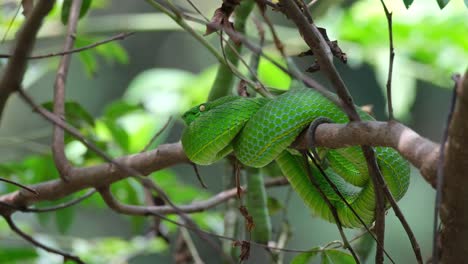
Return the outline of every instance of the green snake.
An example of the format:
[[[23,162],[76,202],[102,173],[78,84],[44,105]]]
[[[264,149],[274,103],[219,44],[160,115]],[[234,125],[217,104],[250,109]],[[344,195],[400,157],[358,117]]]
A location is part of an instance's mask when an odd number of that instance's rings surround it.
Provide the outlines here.
[[[181,139],[184,150],[189,159],[197,164],[204,165],[212,164],[233,152],[237,159],[244,165],[257,168],[263,167],[275,160],[293,188],[312,211],[322,218],[331,222],[336,222],[329,208],[309,179],[304,158],[295,151],[288,148],[300,133],[314,120],[320,117],[326,117],[337,123],[345,123],[349,120],[339,107],[314,90],[302,87],[293,89],[273,99],[261,98],[248,98],[236,96],[227,96],[194,107],[184,114],[183,118],[187,125]],[[369,224],[374,221],[375,202],[373,185],[368,173],[367,164],[360,147],[355,146],[339,149],[319,148],[321,163],[326,173],[347,201],[357,213],[364,223]],[[400,156],[396,150],[386,147],[375,147],[377,162],[388,187],[396,200],[402,199],[408,188],[410,171],[408,162]],[[345,203],[334,191],[315,167],[311,166],[312,174],[325,194],[336,209],[343,226],[353,228],[362,227],[362,223]],[[374,120],[371,116],[362,111],[358,111],[362,120]]]

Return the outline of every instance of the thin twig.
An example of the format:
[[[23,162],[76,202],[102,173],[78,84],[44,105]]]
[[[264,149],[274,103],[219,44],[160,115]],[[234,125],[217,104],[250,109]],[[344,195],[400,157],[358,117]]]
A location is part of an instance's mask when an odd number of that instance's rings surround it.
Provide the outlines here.
[[[60,210],[74,205],[77,204],[93,195],[96,191],[97,190],[94,189],[90,190],[82,196],[68,202],[57,205],[51,207],[43,208],[24,208],[19,211],[26,212],[30,212],[39,213],[50,212]]]
[[[311,8],[309,7],[311,7],[319,1],[317,0],[312,0],[307,4],[307,7]]]
[[[53,112],[54,114],[64,120],[65,120],[65,88],[69,67],[71,60],[71,54],[64,54],[61,58],[58,68],[54,85]],[[68,173],[73,166],[66,157],[65,151],[64,130],[56,124],[53,125],[52,154],[55,165],[59,173],[60,178],[65,181],[68,179]],[[82,3],[82,0],[76,0],[72,2],[68,20],[68,27],[63,50],[66,51],[72,49],[74,45],[79,15]]]
[[[448,133],[449,127],[451,122],[457,99],[457,88],[459,84],[461,76],[459,75],[455,75],[451,78],[454,80],[454,86],[452,92],[450,107],[445,126],[442,139],[440,146],[439,158],[437,164],[437,177],[436,192],[434,212],[433,227],[433,234],[432,263],[437,264],[439,261],[439,240],[438,238],[439,234],[438,229],[439,227],[438,220],[442,197],[442,190],[444,182],[445,151],[445,147],[447,142],[448,137]]]
[[[394,49],[393,37],[392,20],[392,14],[388,9],[386,5],[383,0],[380,0],[384,10],[388,25],[389,39],[389,67],[387,81],[386,85],[387,93],[387,100],[388,110],[389,120],[393,120],[394,118],[393,114],[392,97],[392,81],[393,67],[395,54]]]
[[[140,152],[141,153],[147,151],[149,148],[154,142],[167,128],[171,122],[173,118],[171,115],[163,126],[151,139],[147,144]]]
[[[375,258],[375,262],[380,264],[384,262],[383,254],[384,254],[385,219],[385,198],[382,189],[385,183],[379,167],[377,163],[374,150],[368,146],[362,146],[362,150],[367,162],[368,169],[372,183],[374,187],[376,204],[375,215],[375,232],[377,236],[377,246]]]
[[[177,14],[173,9],[172,12],[168,9],[159,3],[153,0],[146,0],[150,5],[167,15],[172,19],[190,34],[206,48],[220,63],[227,66],[230,62],[224,60],[222,55],[217,51],[215,47],[208,42],[204,37],[199,34],[190,26],[182,19],[188,15],[182,14]],[[235,68],[232,68],[235,75],[241,79],[245,79],[253,88],[256,84],[246,78],[244,76],[240,71]],[[200,21],[204,24],[208,24],[202,20],[198,19],[196,20]]]
[[[20,10],[21,10],[21,4],[18,4],[18,8],[17,6],[15,13],[13,17],[8,25],[7,29],[4,34],[1,41],[1,44],[4,44],[7,36],[11,29],[14,22],[18,15]]]
[[[196,164],[192,162],[190,162],[191,165],[195,173],[198,180],[202,187],[206,189],[208,188],[200,174],[198,169],[197,164]]]
[[[68,260],[74,261],[75,263],[84,264],[84,262],[78,257],[62,251],[55,249],[43,244],[24,232],[18,228],[12,219],[10,215],[3,215],[4,218],[12,231],[13,231],[24,239],[37,247],[42,249],[48,252],[63,256],[65,262]]]
[[[181,229],[180,227],[180,231],[186,244],[192,258],[193,258],[194,264],[204,264],[204,263],[199,254],[196,246],[187,229],[182,227]]]
[[[58,52],[46,54],[28,56],[27,59],[31,60],[38,59],[48,58],[52,57],[68,55],[69,54],[78,53],[82,51],[94,48],[101,45],[106,44],[110,42],[118,40],[122,40],[134,34],[134,32],[126,32],[124,33],[120,33],[116,35],[94,43],[78,48],[72,49],[65,51]],[[9,58],[13,55],[7,54],[0,54],[0,58]]]
[[[336,185],[328,176],[320,165],[314,157],[308,152],[307,155],[313,162],[316,167],[327,182],[333,190],[351,211],[356,217],[358,220],[363,226],[367,232],[371,235],[374,240],[377,244],[381,243],[379,241],[371,231],[371,228],[367,226],[367,225],[362,219],[359,215],[339,190]],[[387,253],[385,249],[383,249],[384,254],[387,256],[392,263],[395,263],[391,256]]]
[[[344,248],[349,250],[355,261],[359,264],[360,262],[359,258],[350,244],[344,232],[340,218],[335,207],[320,187],[318,183],[312,174],[311,168],[308,162],[308,157],[306,153],[302,151],[303,161],[306,168],[306,172],[310,181],[317,191],[330,210],[332,214],[335,221],[335,223],[338,229],[344,243]]]
[[[111,157],[88,140],[81,135],[79,131],[75,128],[70,126],[61,119],[46,109],[36,104],[33,100],[23,89],[19,89],[18,92],[21,98],[27,103],[36,111],[49,121],[71,134],[73,136],[87,147],[96,153],[104,159],[130,175],[132,175],[138,179],[143,181],[148,180],[142,173],[128,166],[119,162]],[[158,186],[151,181],[149,182],[152,183],[151,187],[157,192],[159,196],[169,204],[185,221],[190,222],[194,224],[192,220],[187,217],[185,213],[172,202],[164,191]]]
[[[416,237],[405,217],[388,187],[385,183],[381,183],[383,191],[387,200],[390,204],[395,214],[399,220],[403,227],[411,243],[414,254],[418,263],[421,264],[423,263],[423,260],[419,244],[417,241]]]
[[[108,188],[104,189],[101,189],[100,192],[103,199],[110,209],[123,214],[132,215],[142,215],[146,216],[150,215],[157,216],[166,221],[189,230],[197,232],[201,232],[207,235],[221,239],[235,242],[239,240],[234,238],[213,233],[204,230],[169,218],[164,215],[159,213],[152,210],[148,210],[148,208],[143,206],[139,206],[127,205],[117,201]],[[245,241],[250,244],[261,247],[265,249],[271,250],[275,250],[294,253],[301,253],[312,252],[309,250],[300,250],[270,246],[253,241]]]
[[[156,213],[155,214],[152,210],[148,210],[148,207],[144,206],[123,205],[116,200],[113,196],[108,185],[100,188],[98,190],[101,196],[108,206],[112,209],[117,212],[122,213],[133,215],[140,215],[149,216],[151,215],[160,217],[162,219],[166,220],[167,218],[160,214]],[[207,237],[208,234],[197,226],[193,220],[192,220],[183,213],[180,208],[172,204],[173,208],[177,210],[177,214],[182,218],[185,224],[179,225],[188,228],[196,232],[199,237],[205,240],[211,247],[217,251],[229,262],[234,263],[231,258],[226,255],[220,248],[219,245]],[[153,189],[159,189],[150,179],[146,179],[145,184],[149,187]],[[163,199],[169,203],[172,202],[166,198],[161,196],[165,195],[162,191],[160,194],[158,190],[158,193]],[[152,184],[152,186],[148,186],[148,184]]]
[[[250,41],[244,36],[233,30],[228,28],[223,28],[224,32],[226,32],[231,38],[235,38],[242,42],[244,45],[254,53],[258,54],[274,65],[282,71],[292,77],[303,82],[308,86],[318,91],[318,92],[338,106],[341,106],[342,104],[336,97],[336,96],[329,91],[322,85],[313,79],[306,76],[301,73],[301,72],[294,69],[288,69],[279,63],[273,58],[267,54],[264,53],[261,47],[258,46]],[[184,18],[190,21],[206,25],[208,24],[204,21],[199,19],[188,15],[184,15]],[[210,24],[210,26],[220,30],[222,28],[215,25]],[[290,64],[290,62],[287,63]]]
[[[355,107],[352,96],[334,65],[332,61],[333,55],[328,45],[317,27],[313,24],[309,10],[306,7],[301,10],[296,1],[290,0],[279,0],[282,6],[282,10],[296,25],[304,40],[315,55],[321,70],[332,84],[342,103],[342,109],[347,115],[350,121],[360,121],[360,118]],[[374,185],[375,192],[376,208],[375,214],[376,222],[376,232],[379,243],[376,252],[375,260],[378,264],[383,263],[383,253],[385,230],[385,198],[381,188],[386,185],[376,161],[374,151],[370,146],[361,146],[368,165],[369,174]],[[306,5],[300,0],[301,4]]]
[[[5,178],[0,177],[0,181],[1,181],[17,186],[26,190],[32,193],[37,195],[38,194],[37,191],[31,188],[29,188],[29,187],[19,183]]]
[[[267,25],[272,35],[274,44],[276,48],[284,58],[286,58],[286,54],[284,50],[284,46],[279,37],[272,22],[266,14],[266,13],[261,10],[260,11],[263,19]]]

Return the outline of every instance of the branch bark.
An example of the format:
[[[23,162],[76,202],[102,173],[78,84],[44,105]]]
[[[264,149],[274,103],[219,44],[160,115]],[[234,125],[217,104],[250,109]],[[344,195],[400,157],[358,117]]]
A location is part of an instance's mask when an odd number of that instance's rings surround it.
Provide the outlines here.
[[[395,148],[400,154],[411,162],[416,167],[420,169],[423,176],[431,185],[435,187],[437,161],[438,157],[438,145],[420,136],[412,130],[397,122],[354,122],[347,124],[322,124],[317,128],[315,145],[320,146],[334,148],[365,144],[372,146],[386,146]],[[54,180],[37,184],[29,187],[37,191],[37,195],[25,190],[21,190],[0,196],[0,214],[2,215],[14,212],[16,208],[23,208],[37,202],[47,200],[56,200],[84,189],[104,186],[129,177],[127,173],[111,163],[106,163],[89,167],[73,169],[68,182],[64,182],[60,180]],[[180,143],[162,144],[157,149],[150,151],[122,157],[115,159],[115,161],[141,172],[146,175],[152,172],[176,165],[176,164],[189,162]],[[300,136],[293,146],[300,149],[307,144],[304,137]],[[6,206],[1,203],[7,203],[12,206]]]
[[[66,54],[61,57],[60,63],[58,68],[54,85],[54,98],[53,113],[65,121],[65,86],[72,54]],[[65,153],[64,130],[56,124],[54,124],[53,133],[52,154],[55,164],[60,176],[63,180],[67,180],[69,171],[72,169],[72,165],[67,158]],[[71,50],[74,45],[77,26],[80,11],[82,3],[82,0],[74,0],[70,8],[67,33],[63,50]]]
[[[6,103],[10,95],[18,89],[21,85],[26,69],[28,58],[34,46],[37,34],[42,24],[44,18],[50,11],[56,1],[51,0],[49,1],[38,1],[29,17],[27,19],[19,32],[10,58],[2,76],[0,82],[0,121]]]
[[[466,262],[466,256],[468,253],[468,223],[468,195],[466,195],[466,186],[468,186],[468,177],[465,176],[468,169],[468,137],[466,136],[468,132],[468,104],[468,72],[466,72],[459,84],[457,88],[457,100],[449,130],[448,141],[446,145],[446,159],[444,171],[444,183],[442,191],[442,202],[440,210],[440,215],[443,225],[443,229],[441,235],[441,243],[442,247],[441,256],[441,263],[461,263]],[[438,259],[433,262],[437,263]]]
[[[109,163],[104,163],[99,165],[82,168],[77,168],[73,169],[68,182],[60,180],[54,180],[41,183],[31,186],[38,194],[36,195],[24,190],[20,190],[1,196],[0,201],[7,203],[17,208],[23,208],[40,201],[49,200],[56,200],[81,190],[89,188],[93,188],[108,185],[125,178],[129,177],[128,173],[120,169],[116,165]],[[189,162],[184,153],[180,143],[167,144],[160,145],[157,149],[150,151],[133,155],[116,158],[115,161],[126,166],[131,167],[146,175],[154,171],[160,170],[174,165],[180,163]],[[0,215],[11,214],[14,210],[10,207],[0,206]]]

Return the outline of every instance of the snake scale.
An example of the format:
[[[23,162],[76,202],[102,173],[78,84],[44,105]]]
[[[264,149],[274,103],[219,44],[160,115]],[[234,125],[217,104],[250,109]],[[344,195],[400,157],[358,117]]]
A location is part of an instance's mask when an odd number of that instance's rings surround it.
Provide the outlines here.
[[[233,152],[239,161],[246,166],[261,168],[275,160],[294,189],[306,204],[315,214],[328,221],[335,222],[330,210],[308,178],[304,158],[288,148],[298,135],[314,120],[319,117],[326,117],[337,123],[345,123],[350,120],[336,105],[315,91],[304,87],[291,90],[273,99],[261,98],[248,98],[236,96],[227,96],[194,107],[184,114],[183,118],[187,125],[181,139],[184,150],[190,160],[201,165],[211,164]],[[367,164],[360,147],[355,146],[339,149],[318,148],[325,172],[345,198],[366,224],[370,224],[374,219],[375,202],[373,185],[368,173]],[[409,164],[394,149],[385,147],[376,147],[375,151],[378,164],[389,188],[396,200],[402,199],[408,188],[410,172]],[[334,191],[315,167],[311,166],[313,176],[336,209],[343,226],[351,228],[361,227],[362,223],[358,219]],[[362,120],[374,120],[371,116],[359,110]]]

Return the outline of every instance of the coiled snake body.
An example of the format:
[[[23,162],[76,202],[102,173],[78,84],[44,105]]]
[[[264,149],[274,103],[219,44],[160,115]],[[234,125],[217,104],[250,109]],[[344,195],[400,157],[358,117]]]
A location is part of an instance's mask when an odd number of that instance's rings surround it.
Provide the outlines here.
[[[329,221],[335,222],[331,212],[308,177],[303,157],[296,155],[288,148],[298,135],[314,120],[319,117],[326,117],[337,123],[346,123],[349,119],[337,106],[315,91],[305,88],[297,88],[272,99],[228,96],[197,106],[186,112],[183,116],[187,126],[182,135],[182,145],[189,159],[195,163],[203,165],[212,164],[233,151],[239,161],[245,165],[258,168],[263,167],[275,160],[294,189],[315,214]],[[369,225],[374,219],[375,202],[373,186],[368,174],[367,164],[359,146],[339,149],[320,149],[322,165],[326,167],[325,172],[364,222]],[[375,147],[376,156],[379,167],[393,196],[399,201],[408,189],[410,171],[408,163],[394,149],[383,147]],[[312,167],[313,176],[336,209],[344,227],[362,227],[361,222],[333,190],[316,168]],[[374,120],[367,114],[360,111],[360,115],[363,120]]]

